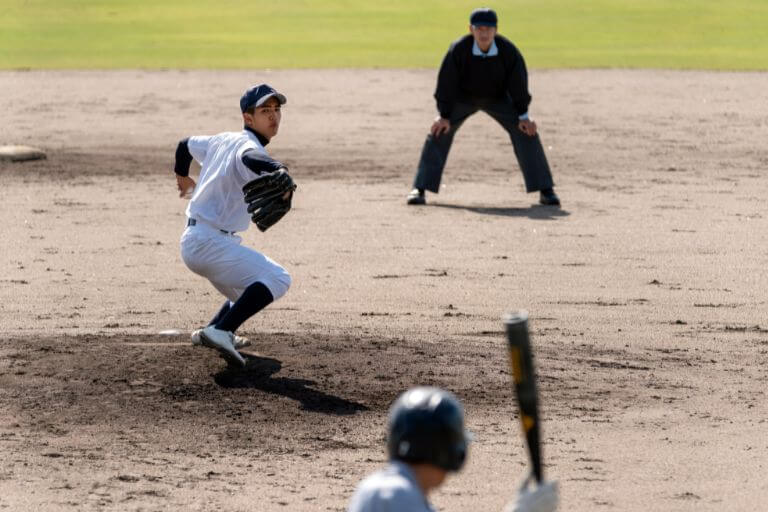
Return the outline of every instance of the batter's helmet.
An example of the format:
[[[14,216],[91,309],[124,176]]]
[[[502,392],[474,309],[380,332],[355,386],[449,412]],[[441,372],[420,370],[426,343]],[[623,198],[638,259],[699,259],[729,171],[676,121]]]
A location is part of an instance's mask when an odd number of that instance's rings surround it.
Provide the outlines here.
[[[401,394],[392,406],[389,415],[389,427],[388,450],[391,459],[415,463],[429,463],[449,471],[458,471],[465,461],[468,445],[469,435],[464,428],[464,415],[463,408],[456,397],[447,391],[431,387],[415,387]]]

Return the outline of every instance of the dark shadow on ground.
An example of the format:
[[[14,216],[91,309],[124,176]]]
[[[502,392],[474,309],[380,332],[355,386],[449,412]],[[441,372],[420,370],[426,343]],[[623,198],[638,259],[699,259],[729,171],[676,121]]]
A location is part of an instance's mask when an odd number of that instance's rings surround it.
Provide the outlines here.
[[[511,217],[526,217],[537,220],[553,220],[559,217],[569,216],[570,212],[557,207],[550,206],[536,205],[526,208],[496,207],[471,206],[439,203],[429,203],[425,206],[431,206],[441,208],[466,210],[472,212],[487,215],[491,215]]]
[[[304,410],[329,414],[348,415],[367,410],[368,406],[311,388],[317,384],[312,380],[271,376],[280,371],[283,363],[275,359],[246,354],[243,354],[246,359],[246,368],[229,367],[214,375],[214,381],[223,388],[254,388],[262,391],[287,397],[299,402]]]

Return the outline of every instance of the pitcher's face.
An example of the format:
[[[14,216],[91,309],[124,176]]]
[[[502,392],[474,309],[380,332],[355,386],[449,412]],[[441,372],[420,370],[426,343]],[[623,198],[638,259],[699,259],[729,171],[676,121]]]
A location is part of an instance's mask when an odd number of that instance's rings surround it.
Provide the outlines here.
[[[245,124],[258,133],[269,139],[273,138],[278,132],[281,119],[281,106],[279,102],[276,98],[272,97],[267,100],[264,104],[254,108],[253,115],[247,112],[243,114]]]

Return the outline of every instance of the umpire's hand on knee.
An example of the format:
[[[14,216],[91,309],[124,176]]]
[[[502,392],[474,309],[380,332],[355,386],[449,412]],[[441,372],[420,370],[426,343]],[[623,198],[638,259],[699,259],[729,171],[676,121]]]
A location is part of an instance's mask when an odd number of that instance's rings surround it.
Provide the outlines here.
[[[438,116],[434,121],[429,132],[437,139],[441,134],[446,133],[451,129],[451,125],[449,120]]]
[[[535,136],[537,132],[537,127],[535,122],[531,120],[520,120],[518,126],[519,129],[524,133],[529,136]]]

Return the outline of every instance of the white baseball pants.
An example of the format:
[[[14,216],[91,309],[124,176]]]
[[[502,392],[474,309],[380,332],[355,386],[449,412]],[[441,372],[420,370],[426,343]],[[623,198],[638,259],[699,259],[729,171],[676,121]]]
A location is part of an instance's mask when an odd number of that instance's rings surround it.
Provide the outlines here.
[[[257,282],[263,283],[270,291],[275,301],[286,293],[291,284],[291,277],[285,269],[273,260],[255,250],[241,245],[242,238],[235,234],[227,234],[209,225],[198,222],[196,225],[187,227],[181,238],[181,255],[184,262],[190,270],[208,279],[218,291],[234,303],[247,287]]]

